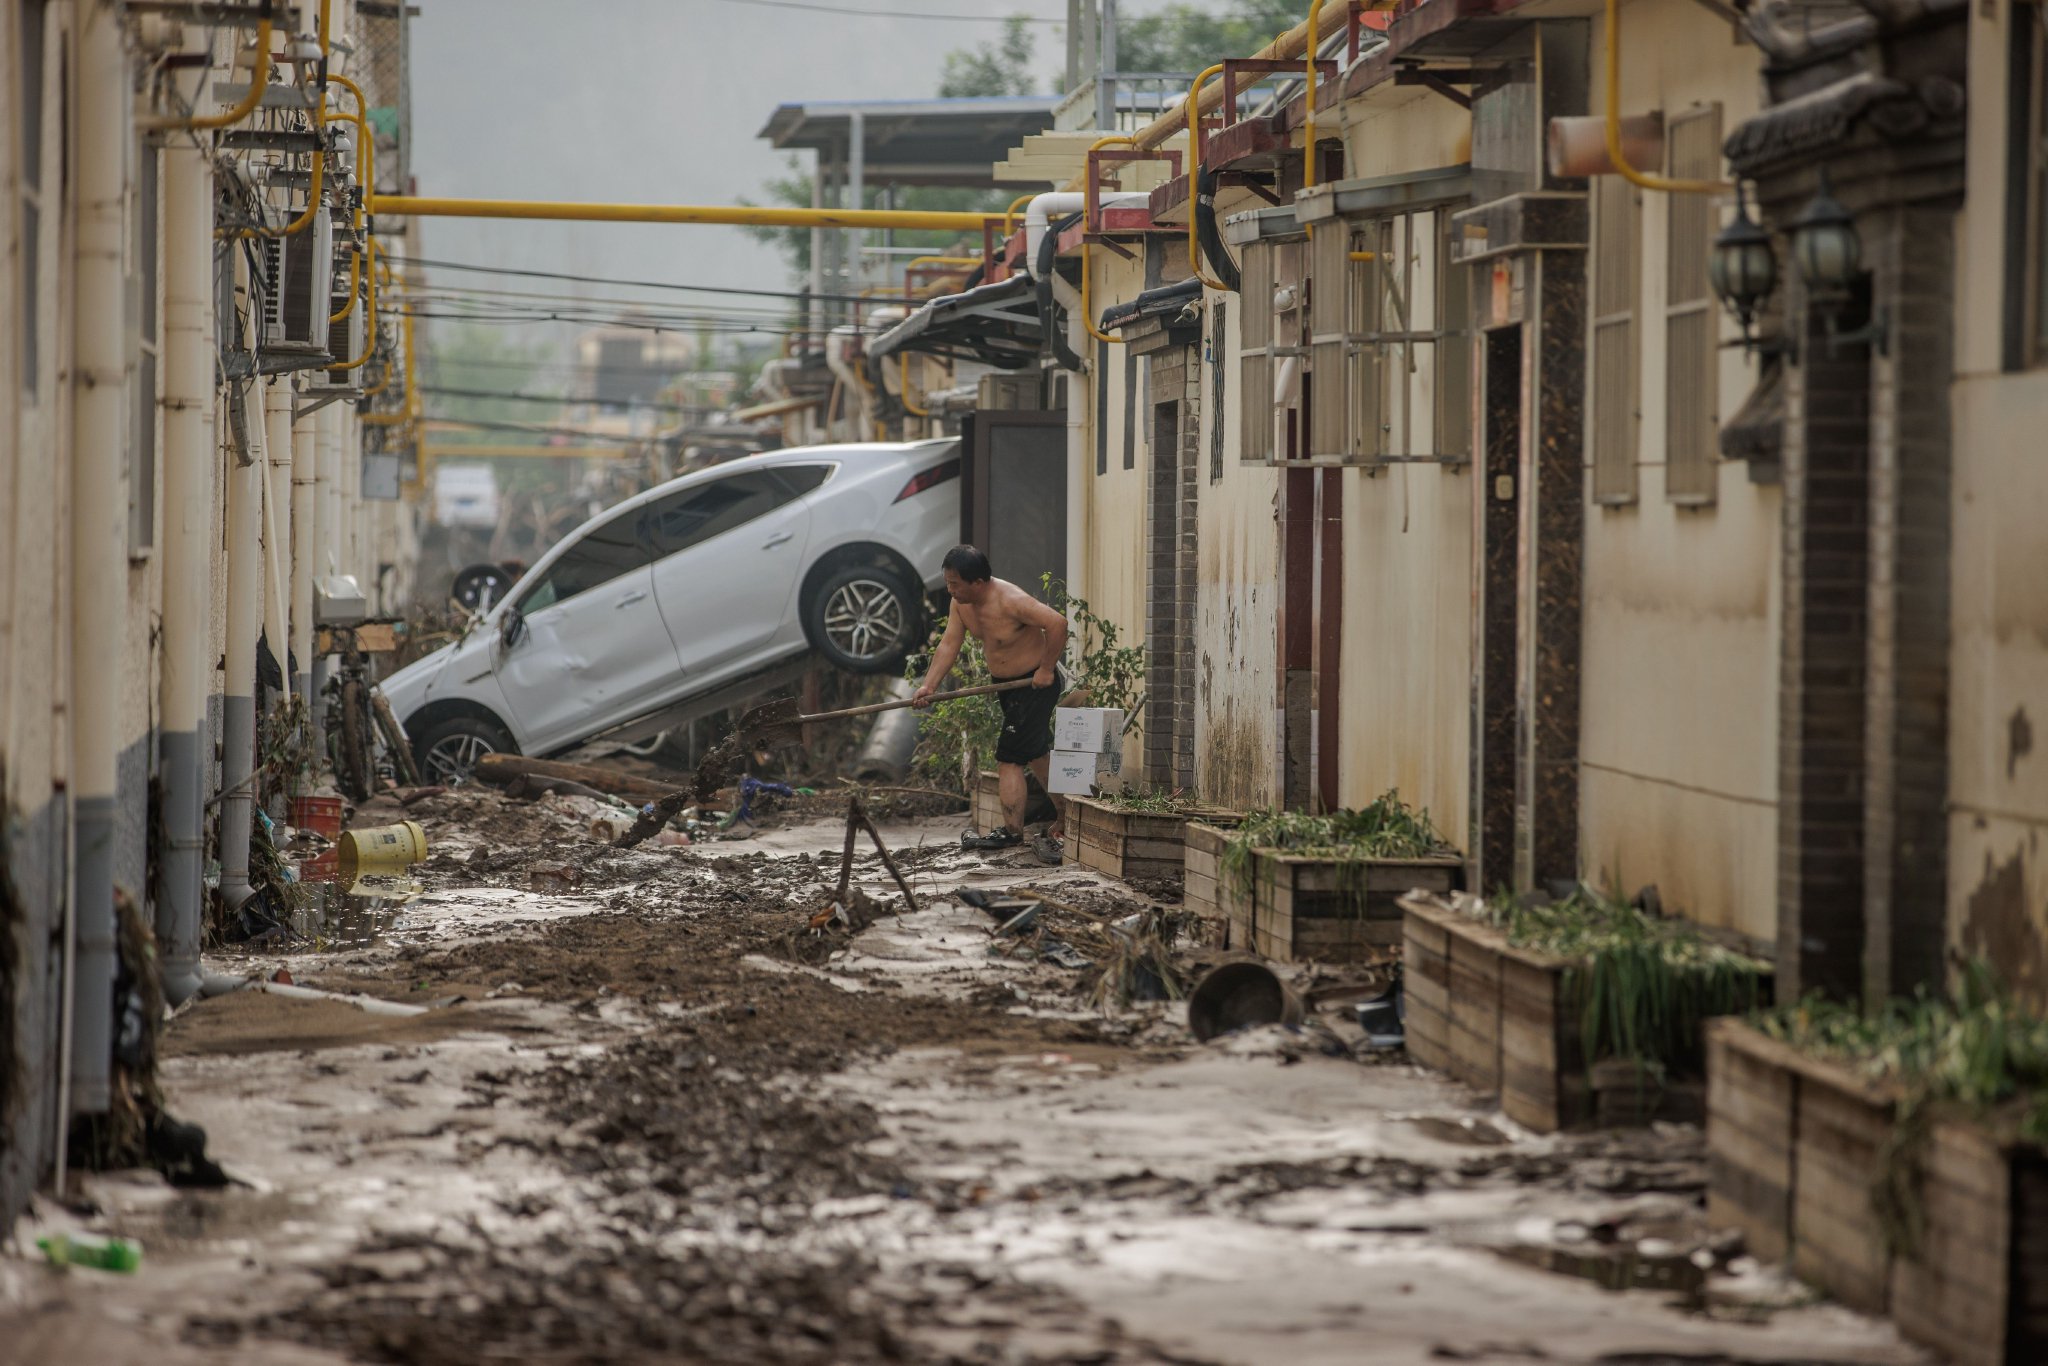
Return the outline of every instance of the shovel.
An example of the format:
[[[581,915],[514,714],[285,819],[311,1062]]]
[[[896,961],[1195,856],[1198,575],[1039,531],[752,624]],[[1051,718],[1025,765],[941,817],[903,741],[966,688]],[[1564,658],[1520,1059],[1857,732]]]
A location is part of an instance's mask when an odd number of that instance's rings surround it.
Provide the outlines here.
[[[736,728],[737,733],[764,747],[776,744],[799,742],[802,726],[809,723],[868,715],[913,706],[912,699],[902,699],[809,715],[799,713],[797,699],[781,699],[752,709],[742,715]],[[928,703],[996,693],[1031,686],[1032,678],[1026,677],[1009,681],[932,694]]]

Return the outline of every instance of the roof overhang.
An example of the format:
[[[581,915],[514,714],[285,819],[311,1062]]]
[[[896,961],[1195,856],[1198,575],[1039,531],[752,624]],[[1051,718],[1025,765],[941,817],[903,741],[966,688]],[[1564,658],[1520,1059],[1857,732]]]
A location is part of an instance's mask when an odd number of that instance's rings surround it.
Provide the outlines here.
[[[1453,166],[1367,178],[1338,181],[1298,190],[1294,205],[1298,221],[1307,224],[1338,218],[1364,217],[1417,210],[1467,200],[1471,194],[1471,176],[1469,162]]]
[[[1295,206],[1291,204],[1252,210],[1225,218],[1221,228],[1224,239],[1233,246],[1243,246],[1262,241],[1301,236],[1305,229],[1297,217]]]
[[[1037,363],[1043,340],[1043,328],[1037,307],[1036,282],[1024,274],[930,300],[886,332],[870,341],[865,351],[872,360],[899,352],[919,352],[981,362],[1005,369],[1021,369]]]
[[[780,150],[813,150],[824,163],[848,161],[857,136],[860,142],[864,177],[875,183],[990,185],[992,168],[1027,137],[1051,129],[1055,99],[1051,96],[889,101],[830,101],[781,104],[758,134]]]

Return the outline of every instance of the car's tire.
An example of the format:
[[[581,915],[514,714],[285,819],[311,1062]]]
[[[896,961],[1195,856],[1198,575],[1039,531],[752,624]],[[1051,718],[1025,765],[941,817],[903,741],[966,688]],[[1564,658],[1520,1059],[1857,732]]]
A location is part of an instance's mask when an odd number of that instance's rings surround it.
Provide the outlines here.
[[[887,673],[899,668],[910,649],[922,643],[922,596],[900,571],[890,567],[850,566],[828,576],[810,597],[805,609],[805,631],[814,648],[838,668],[857,674]]]
[[[470,611],[483,612],[500,601],[517,580],[500,564],[485,562],[467,566],[455,575],[449,594]]]
[[[474,715],[456,715],[444,719],[424,728],[414,741],[415,754],[422,783],[454,785],[469,780],[479,757],[488,752],[518,754],[518,748],[508,733],[494,721]]]

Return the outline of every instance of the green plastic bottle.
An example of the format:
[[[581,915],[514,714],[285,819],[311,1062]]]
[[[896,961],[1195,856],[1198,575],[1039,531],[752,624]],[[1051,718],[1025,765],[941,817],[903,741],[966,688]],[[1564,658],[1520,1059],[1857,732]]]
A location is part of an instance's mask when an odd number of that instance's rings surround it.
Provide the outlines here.
[[[60,1267],[71,1265],[87,1266],[114,1272],[131,1273],[138,1269],[142,1255],[140,1245],[128,1239],[110,1238],[103,1241],[84,1240],[60,1234],[53,1237],[37,1239],[37,1244],[52,1265]]]

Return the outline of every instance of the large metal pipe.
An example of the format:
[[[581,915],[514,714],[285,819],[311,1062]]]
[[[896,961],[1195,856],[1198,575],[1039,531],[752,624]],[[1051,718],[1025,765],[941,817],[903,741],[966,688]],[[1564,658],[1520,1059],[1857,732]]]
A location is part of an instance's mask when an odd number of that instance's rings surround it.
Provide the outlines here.
[[[316,578],[340,572],[339,499],[335,482],[339,461],[341,406],[331,404],[315,413],[315,477],[313,521],[316,527],[316,556],[311,570]],[[312,662],[311,702],[315,755],[326,756],[324,696],[331,662],[326,655],[317,655]]]
[[[164,525],[162,547],[162,647],[159,754],[166,836],[156,927],[166,998],[175,1006],[198,991],[203,908],[204,794],[211,749],[206,706],[214,671],[210,646],[217,449],[213,316],[213,169],[208,150],[188,139],[171,139],[163,150]]]
[[[311,682],[314,635],[312,622],[313,586],[317,548],[317,413],[308,413],[295,419],[291,426],[290,585],[290,646],[297,670],[291,684],[293,692],[312,706]]]
[[[254,893],[249,878],[254,795],[256,641],[262,628],[264,599],[261,530],[266,430],[262,407],[265,382],[258,380],[243,392],[244,420],[235,426],[247,444],[233,449],[226,473],[228,516],[226,585],[228,598],[223,715],[222,799],[219,830],[221,873],[219,892],[224,908],[236,911]],[[246,257],[235,253],[238,292],[246,299],[249,288]],[[245,317],[253,312],[244,302]]]
[[[998,213],[842,208],[775,208],[748,206],[691,206],[452,199],[379,194],[371,197],[370,213],[384,217],[415,216],[736,225],[743,226],[950,231],[979,234],[985,221],[1004,217]]]
[[[103,1114],[109,1109],[117,944],[113,873],[120,743],[125,732],[120,707],[127,610],[127,457],[132,436],[127,411],[131,356],[123,323],[126,301],[125,209],[130,186],[131,82],[124,46],[121,10],[105,4],[80,4],[74,8],[76,67],[70,86],[75,143],[72,162],[77,207],[73,261],[75,316],[70,380],[71,476],[69,783],[73,807],[75,968],[69,1089],[72,1114]]]
[[[291,558],[289,509],[291,500],[293,420],[293,391],[290,376],[280,376],[269,384],[265,400],[266,457],[262,525],[263,548],[264,635],[276,660],[285,695],[278,700],[288,702],[293,677],[290,657],[289,592]]]

